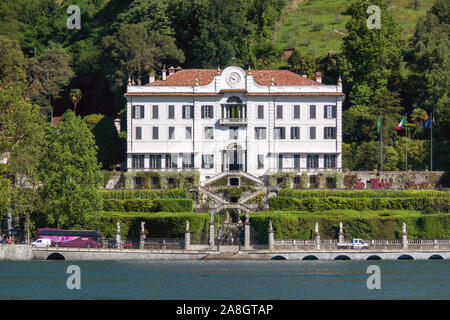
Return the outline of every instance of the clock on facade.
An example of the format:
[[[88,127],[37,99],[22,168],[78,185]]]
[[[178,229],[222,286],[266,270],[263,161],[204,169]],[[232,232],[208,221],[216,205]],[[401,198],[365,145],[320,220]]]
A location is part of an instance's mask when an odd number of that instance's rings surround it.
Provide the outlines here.
[[[240,82],[241,80],[241,76],[236,72],[232,72],[228,75],[227,79],[227,83],[232,87],[233,87],[237,86]]]

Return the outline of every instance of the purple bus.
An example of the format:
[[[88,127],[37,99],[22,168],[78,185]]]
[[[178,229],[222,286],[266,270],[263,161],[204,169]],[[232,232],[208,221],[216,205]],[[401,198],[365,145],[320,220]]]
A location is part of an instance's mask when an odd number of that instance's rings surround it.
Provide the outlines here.
[[[75,247],[98,248],[103,248],[103,241],[102,237],[100,233],[96,231],[67,230],[59,229],[41,228],[37,230],[36,239],[51,239],[51,245],[57,247]]]

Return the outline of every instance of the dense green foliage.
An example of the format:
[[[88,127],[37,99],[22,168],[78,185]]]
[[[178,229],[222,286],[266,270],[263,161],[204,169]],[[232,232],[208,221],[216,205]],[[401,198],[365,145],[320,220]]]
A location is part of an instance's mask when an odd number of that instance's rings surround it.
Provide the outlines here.
[[[382,190],[315,190],[301,190],[285,188],[279,191],[279,196],[283,197],[300,198],[298,199],[309,198],[341,197],[348,198],[390,198],[413,197],[435,197],[450,198],[450,191],[426,190],[392,190],[388,189]]]
[[[164,198],[162,199],[125,199],[103,199],[103,211],[129,212],[193,212],[193,201],[190,199]]]
[[[170,189],[152,190],[148,190],[144,189],[142,190],[101,190],[100,195],[105,199],[147,199],[170,198],[187,198],[187,189]]]
[[[252,226],[256,234],[257,241],[261,243],[267,243],[267,231],[270,218],[272,219],[275,239],[312,239],[315,223],[318,222],[320,234],[322,239],[337,239],[339,230],[339,222],[343,221],[345,237],[350,238],[375,239],[388,239],[401,238],[402,222],[406,223],[409,238],[433,239],[450,237],[450,214],[425,214],[415,211],[407,211],[403,210],[399,211],[388,210],[384,211],[367,211],[363,212],[347,210],[333,210],[335,211],[319,212],[314,213],[306,212],[279,212],[275,211],[255,213],[251,215],[250,220]]]
[[[85,223],[79,225],[80,228],[99,231],[103,237],[110,238],[115,238],[116,234],[116,224],[118,220],[121,225],[121,236],[129,239],[134,238],[139,238],[141,226],[141,221],[145,221],[148,232],[147,238],[184,238],[184,233],[186,226],[186,220],[190,221],[191,241],[194,242],[207,239],[207,232],[209,225],[209,214],[205,213],[180,212],[174,213],[163,212],[153,213],[131,212],[98,212],[87,215]]]
[[[316,198],[309,198],[303,199],[284,197],[270,197],[269,202],[270,210],[301,211],[306,211],[313,212],[327,210],[344,209],[364,211],[365,210],[383,210],[387,209],[398,210],[411,210],[431,212],[448,212],[450,208],[450,198],[432,197],[414,197],[392,198],[344,198],[338,197]]]

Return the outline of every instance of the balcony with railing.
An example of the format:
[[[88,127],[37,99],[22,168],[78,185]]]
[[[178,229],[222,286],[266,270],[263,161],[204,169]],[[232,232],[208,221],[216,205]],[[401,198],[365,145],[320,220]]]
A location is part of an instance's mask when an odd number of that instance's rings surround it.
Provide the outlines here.
[[[247,125],[247,105],[239,103],[237,104],[222,104],[222,108],[221,117],[219,120],[219,125]]]

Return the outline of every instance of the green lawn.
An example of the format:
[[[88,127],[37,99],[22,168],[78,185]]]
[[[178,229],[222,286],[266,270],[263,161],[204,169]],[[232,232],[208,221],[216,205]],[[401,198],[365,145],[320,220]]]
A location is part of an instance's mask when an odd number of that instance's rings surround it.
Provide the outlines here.
[[[351,17],[345,13],[351,2],[348,0],[306,0],[299,3],[297,8],[291,11],[284,20],[276,35],[276,42],[284,48],[298,48],[307,53],[313,54],[317,56],[322,56],[329,52],[335,52],[339,51],[344,36],[339,33],[346,33],[345,24]],[[434,0],[421,0],[421,5],[419,9],[415,10],[410,7],[411,0],[390,0],[390,10],[396,20],[403,27],[402,39],[407,40],[412,34],[415,28],[415,25],[419,17],[425,14],[428,9],[433,5]]]

